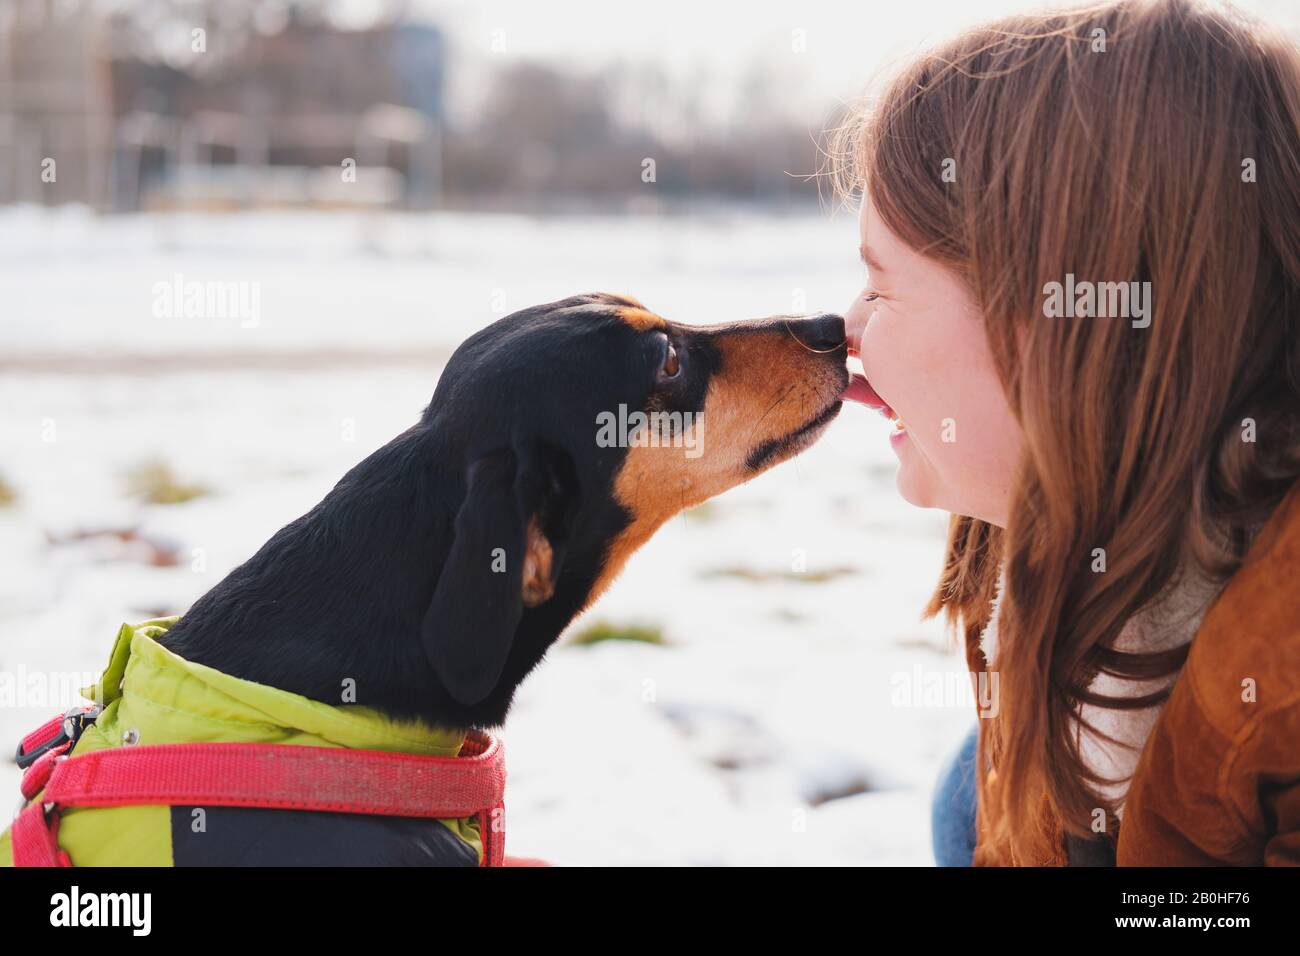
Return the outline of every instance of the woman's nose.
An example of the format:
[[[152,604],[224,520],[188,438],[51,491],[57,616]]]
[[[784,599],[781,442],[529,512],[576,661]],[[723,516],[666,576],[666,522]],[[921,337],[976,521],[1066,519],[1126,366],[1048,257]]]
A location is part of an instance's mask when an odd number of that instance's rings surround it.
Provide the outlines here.
[[[860,297],[845,315],[844,323],[849,355],[860,355],[860,345],[862,336],[874,309],[873,305]]]
[[[846,342],[844,318],[836,314],[826,313],[806,319],[790,322],[789,327],[795,338],[803,345],[816,351],[831,351],[838,348]]]

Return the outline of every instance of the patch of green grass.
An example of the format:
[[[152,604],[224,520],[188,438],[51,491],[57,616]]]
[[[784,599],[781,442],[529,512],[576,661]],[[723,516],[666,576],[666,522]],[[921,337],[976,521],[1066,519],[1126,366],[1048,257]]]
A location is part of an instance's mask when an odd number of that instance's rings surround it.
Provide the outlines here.
[[[127,473],[126,478],[128,493],[149,503],[158,504],[180,504],[210,494],[210,489],[198,484],[187,484],[180,481],[166,462],[151,460],[140,464]]]
[[[728,578],[757,583],[776,581],[789,581],[805,583],[824,583],[841,577],[859,574],[859,569],[848,566],[835,566],[827,568],[803,571],[787,570],[767,570],[738,566],[729,566],[704,570],[700,576],[706,579]]]
[[[571,643],[579,645],[591,645],[605,641],[615,640],[632,641],[657,645],[663,645],[667,643],[660,628],[654,626],[641,624],[616,624],[605,621],[597,621],[577,632],[569,639]]]

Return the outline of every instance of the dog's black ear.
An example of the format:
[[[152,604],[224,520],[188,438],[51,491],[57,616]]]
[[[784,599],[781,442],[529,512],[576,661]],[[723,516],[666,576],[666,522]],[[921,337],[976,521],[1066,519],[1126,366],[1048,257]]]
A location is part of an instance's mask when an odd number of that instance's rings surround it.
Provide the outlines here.
[[[461,704],[472,705],[482,701],[498,683],[525,605],[531,607],[550,599],[563,560],[564,540],[567,536],[566,506],[572,479],[547,452],[529,449],[518,455],[507,447],[475,460],[468,469],[466,494],[455,519],[453,542],[422,623],[422,639],[428,660],[445,687]]]

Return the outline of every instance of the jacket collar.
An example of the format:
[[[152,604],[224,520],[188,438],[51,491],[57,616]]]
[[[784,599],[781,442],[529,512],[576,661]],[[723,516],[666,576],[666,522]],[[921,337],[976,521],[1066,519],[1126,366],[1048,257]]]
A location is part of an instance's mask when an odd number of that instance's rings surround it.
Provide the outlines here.
[[[175,617],[120,627],[108,664],[98,683],[81,692],[105,707],[93,729],[103,736],[100,746],[118,746],[129,731],[131,743],[149,744],[230,741],[348,747],[429,756],[456,756],[464,743],[466,732],[431,727],[418,721],[394,719],[366,706],[343,703],[334,705],[230,675],[180,657],[157,642],[179,618]]]
[[[1123,710],[1084,704],[1074,722],[1075,737],[1084,765],[1106,782],[1098,787],[1101,794],[1116,803],[1120,818],[1130,779],[1147,739],[1163,705],[1158,703],[1145,708]],[[1127,652],[1150,652],[1166,650],[1191,642],[1208,608],[1223,588],[1223,582],[1204,577],[1188,563],[1162,596],[1128,620],[1115,643],[1115,649]],[[1178,676],[1177,672],[1156,680],[1128,681],[1103,672],[1097,675],[1088,688],[1091,692],[1116,698],[1144,696],[1170,687]],[[988,623],[979,634],[978,645],[987,669],[997,670],[998,627],[1006,580],[1005,562],[1001,565]]]

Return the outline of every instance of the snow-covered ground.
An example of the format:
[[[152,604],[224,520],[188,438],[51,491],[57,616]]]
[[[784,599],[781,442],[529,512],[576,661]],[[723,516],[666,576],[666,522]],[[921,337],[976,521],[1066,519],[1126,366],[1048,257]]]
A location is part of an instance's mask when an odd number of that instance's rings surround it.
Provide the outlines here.
[[[0,474],[18,498],[0,511],[0,682],[0,740],[6,747],[65,702],[34,703],[30,675],[101,670],[118,623],[182,610],[282,525],[314,504],[350,465],[412,423],[432,392],[443,358],[468,333],[510,310],[595,288],[629,292],[668,317],[691,323],[846,307],[861,280],[852,215],[782,218],[738,213],[682,218],[567,218],[278,214],[96,218],[79,210],[0,209]],[[507,727],[509,851],[566,864],[929,864],[929,791],[942,760],[974,720],[972,704],[951,693],[963,664],[938,623],[918,621],[941,558],[945,515],[913,509],[896,495],[885,421],[854,405],[807,454],[671,522],[633,559],[619,581],[572,631],[596,620],[659,626],[667,644],[558,645],[523,687]],[[257,290],[258,315],[199,318],[156,316],[157,283],[242,282]],[[144,505],[127,496],[122,476],[149,459],[212,492],[180,505]],[[143,541],[63,540],[78,530],[136,527]],[[17,797],[17,770],[0,764],[0,787]],[[174,567],[148,563],[171,548]]]

